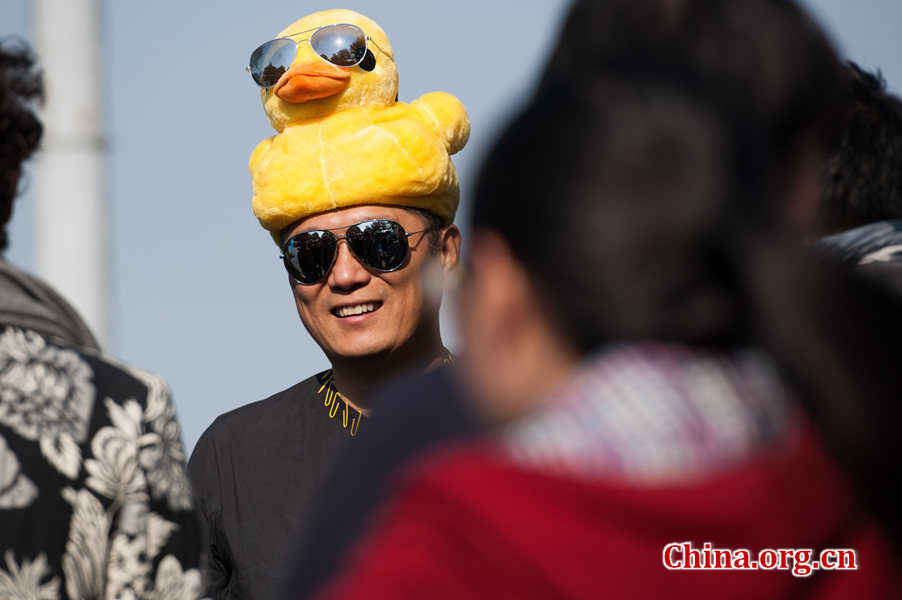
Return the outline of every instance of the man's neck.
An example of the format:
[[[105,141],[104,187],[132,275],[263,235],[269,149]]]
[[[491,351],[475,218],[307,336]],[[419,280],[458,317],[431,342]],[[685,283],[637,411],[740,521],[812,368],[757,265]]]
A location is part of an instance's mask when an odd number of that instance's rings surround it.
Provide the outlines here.
[[[336,388],[343,398],[365,414],[370,408],[369,399],[379,386],[389,379],[407,370],[417,367],[426,372],[441,365],[449,354],[446,348],[438,340],[420,351],[413,349],[377,356],[354,358],[335,357],[332,361],[334,380]]]

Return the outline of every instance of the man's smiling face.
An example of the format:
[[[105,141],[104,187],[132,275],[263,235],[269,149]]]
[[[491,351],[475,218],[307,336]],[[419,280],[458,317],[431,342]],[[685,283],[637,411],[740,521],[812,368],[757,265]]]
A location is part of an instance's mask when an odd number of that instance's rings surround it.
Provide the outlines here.
[[[289,277],[299,315],[307,330],[330,359],[361,357],[390,353],[429,335],[431,328],[437,328],[439,301],[427,287],[427,267],[436,263],[441,253],[431,247],[429,233],[417,233],[406,239],[411,249],[401,268],[395,271],[383,273],[368,268],[355,258],[344,239],[339,240],[337,258],[324,280],[312,285],[301,285]],[[310,216],[289,227],[284,233],[283,242],[293,236],[306,231],[328,229],[338,236],[344,234],[347,227],[367,220],[384,219],[397,222],[408,232],[416,232],[429,228],[429,223],[415,213],[398,207],[373,205],[362,205]]]

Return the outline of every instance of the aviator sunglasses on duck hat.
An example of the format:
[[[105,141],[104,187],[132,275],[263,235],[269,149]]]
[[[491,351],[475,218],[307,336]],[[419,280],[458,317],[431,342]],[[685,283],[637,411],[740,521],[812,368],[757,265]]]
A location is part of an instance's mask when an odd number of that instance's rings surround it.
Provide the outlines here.
[[[282,75],[289,69],[296,56],[298,46],[302,43],[309,41],[313,50],[320,58],[333,65],[346,68],[357,66],[366,67],[363,63],[367,55],[369,41],[384,54],[378,44],[359,27],[348,23],[338,23],[315,28],[277,38],[263,44],[253,51],[247,69],[259,87],[268,88],[274,86]],[[311,34],[304,39],[291,39],[305,34]]]

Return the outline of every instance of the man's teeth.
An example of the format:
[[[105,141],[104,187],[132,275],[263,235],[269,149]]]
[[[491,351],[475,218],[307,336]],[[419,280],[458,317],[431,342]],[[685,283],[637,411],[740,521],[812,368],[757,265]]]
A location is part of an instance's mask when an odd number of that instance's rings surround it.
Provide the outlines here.
[[[374,311],[377,307],[376,303],[366,303],[358,305],[339,307],[336,311],[337,316],[343,318],[343,317],[354,316]]]

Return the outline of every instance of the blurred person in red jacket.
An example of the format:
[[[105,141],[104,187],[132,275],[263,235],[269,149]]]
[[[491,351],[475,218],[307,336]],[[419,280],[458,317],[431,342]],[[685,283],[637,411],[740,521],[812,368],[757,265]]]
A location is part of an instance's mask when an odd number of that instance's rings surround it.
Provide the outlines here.
[[[749,114],[724,101],[691,68],[634,57],[607,60],[580,78],[551,78],[488,154],[476,192],[470,268],[462,296],[461,321],[468,348],[461,365],[470,397],[493,430],[482,438],[426,457],[409,470],[396,498],[387,505],[345,565],[345,574],[320,588],[321,598],[595,598],[599,597],[894,598],[902,595],[902,574],[890,540],[899,540],[897,423],[902,321],[894,297],[832,264],[820,261],[780,234],[782,218],[773,214],[775,147]],[[854,570],[834,568],[839,550],[854,559]],[[729,552],[712,563],[701,554],[709,547]]]

